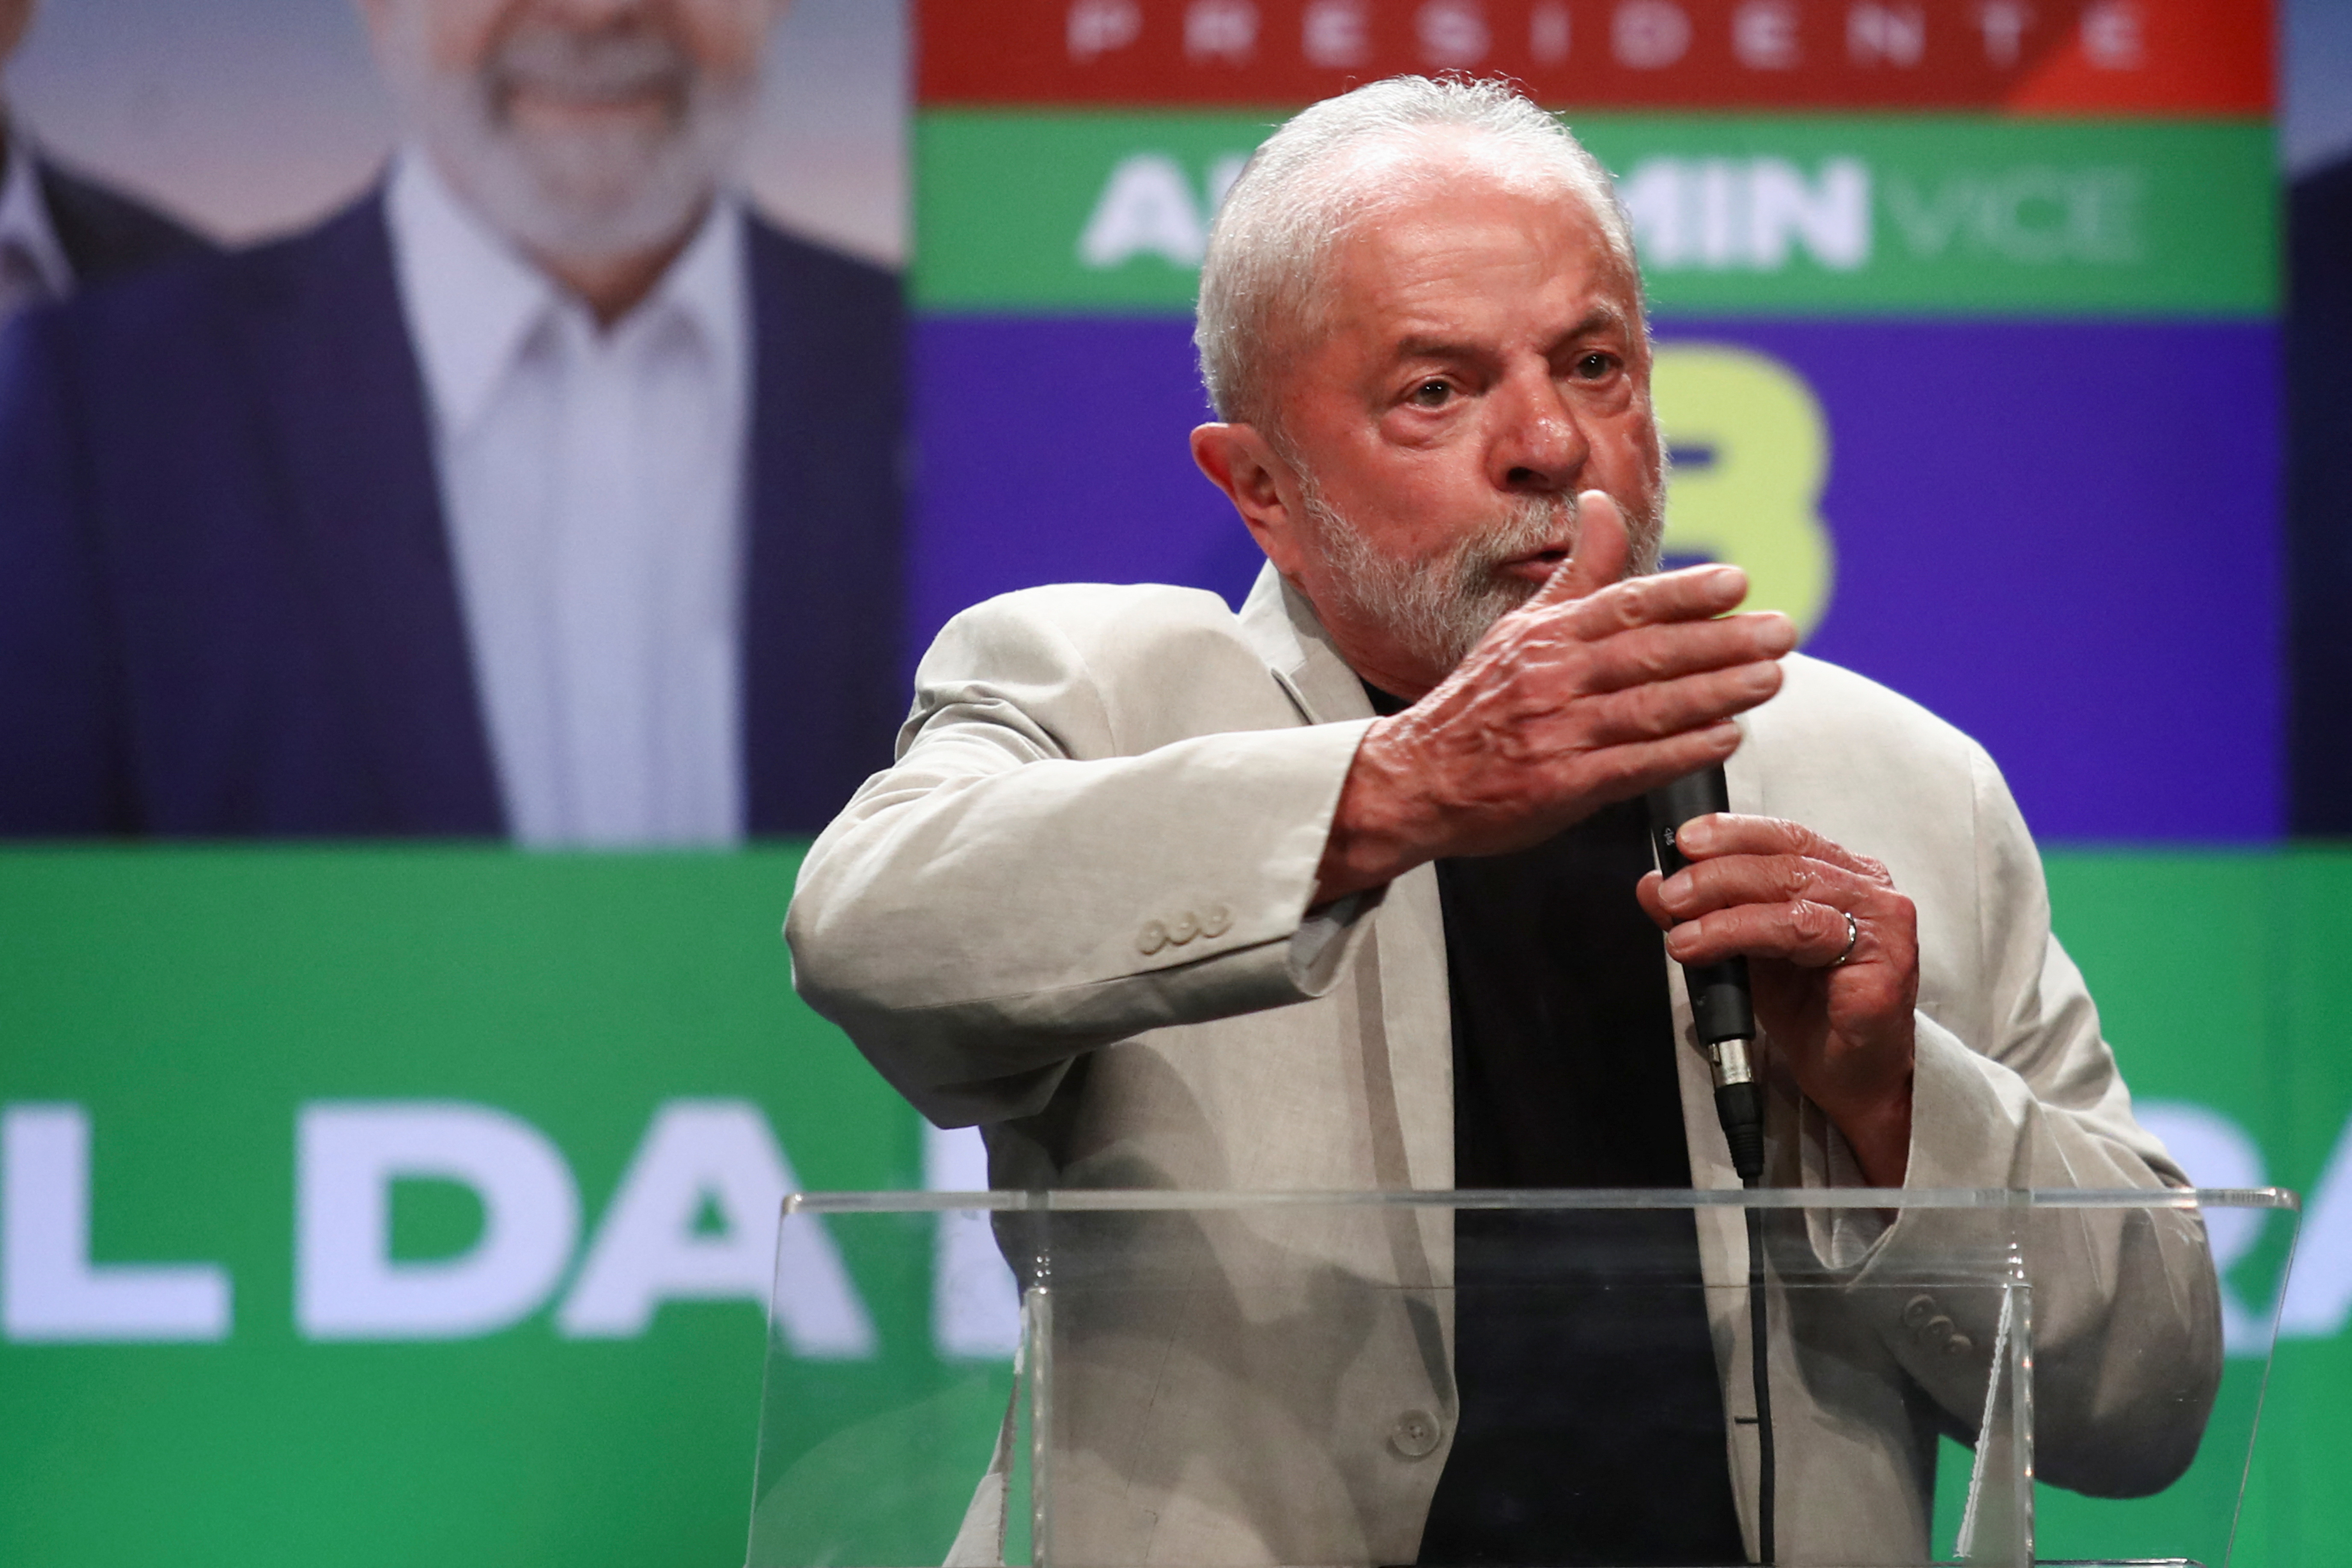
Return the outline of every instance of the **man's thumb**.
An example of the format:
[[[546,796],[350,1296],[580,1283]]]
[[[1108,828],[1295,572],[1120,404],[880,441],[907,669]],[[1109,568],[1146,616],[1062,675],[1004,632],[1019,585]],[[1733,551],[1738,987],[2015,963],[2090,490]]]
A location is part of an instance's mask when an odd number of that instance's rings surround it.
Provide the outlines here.
[[[1578,527],[1574,549],[1541,587],[1530,604],[1538,605],[1558,605],[1579,599],[1622,579],[1630,559],[1630,543],[1622,515],[1616,503],[1603,491],[1591,489],[1578,496]]]

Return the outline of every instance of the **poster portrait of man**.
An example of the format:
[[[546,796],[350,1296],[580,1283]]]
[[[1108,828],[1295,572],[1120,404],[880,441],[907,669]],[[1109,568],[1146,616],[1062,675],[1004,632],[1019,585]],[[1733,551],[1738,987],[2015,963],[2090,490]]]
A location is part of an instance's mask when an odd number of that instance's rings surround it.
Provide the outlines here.
[[[26,319],[0,370],[0,832],[17,835],[498,837],[540,845],[711,844],[814,826],[882,757],[895,721],[899,301],[895,279],[873,263],[786,233],[754,213],[732,180],[779,3],[367,0],[362,16],[402,128],[397,152],[357,199],[295,234],[93,294]]]

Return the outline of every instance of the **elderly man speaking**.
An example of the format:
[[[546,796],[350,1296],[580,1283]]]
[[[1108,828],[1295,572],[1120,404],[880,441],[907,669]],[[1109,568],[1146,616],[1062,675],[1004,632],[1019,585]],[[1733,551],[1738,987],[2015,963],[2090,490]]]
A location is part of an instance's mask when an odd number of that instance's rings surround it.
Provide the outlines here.
[[[1299,1189],[1733,1185],[1686,1005],[1667,965],[1744,954],[1754,965],[1771,1181],[1780,1185],[2154,1187],[2186,1183],[2130,1109],[2082,980],[2052,937],[2037,854],[1992,763],[1963,735],[1863,678],[1796,655],[1786,618],[1736,613],[1745,580],[1728,565],[1658,572],[1663,470],[1639,275],[1606,174],[1554,121],[1502,86],[1397,79],[1308,109],[1257,151],[1218,217],[1201,287],[1197,344],[1219,421],[1192,432],[1192,451],[1269,560],[1238,616],[1210,595],[1165,587],[1056,586],[1008,595],[958,616],[924,659],[896,767],[870,781],[808,856],[788,925],[802,989],[929,1119],[984,1128],[994,1184]],[[1511,1254],[1480,1249],[1465,1215],[1452,1359],[1417,1375],[1360,1324],[1241,1317],[1294,1340],[1274,1375],[1193,1388],[1213,1350],[1166,1354],[1128,1332],[1086,1406],[1084,1447],[1055,1501],[1064,1553],[1096,1562],[1698,1563],[1747,1561],[1759,1548],[1755,1411],[1696,1290],[1592,1296],[1572,1354],[1473,1312],[1469,1274]],[[2075,1216],[2030,1231],[2042,1479],[2125,1495],[2167,1485],[2192,1456],[2219,1371],[2217,1293],[2198,1222],[2169,1215],[2102,1228]],[[1972,1436],[1994,1331],[1961,1311],[1906,1322],[1898,1298],[1837,1336],[1792,1334],[1771,1349],[1781,1563],[1925,1562],[1937,1433]],[[1895,1274],[1939,1246],[1933,1213],[1886,1223],[1873,1216],[1795,1226],[1821,1268]],[[1691,823],[1676,875],[1654,871],[1639,797],[1676,776],[1727,762],[1734,811]],[[1675,1211],[1638,1239],[1644,1260],[1696,1283],[1741,1278],[1722,1237]],[[1376,1362],[1416,1417],[1388,1427],[1327,1396]]]

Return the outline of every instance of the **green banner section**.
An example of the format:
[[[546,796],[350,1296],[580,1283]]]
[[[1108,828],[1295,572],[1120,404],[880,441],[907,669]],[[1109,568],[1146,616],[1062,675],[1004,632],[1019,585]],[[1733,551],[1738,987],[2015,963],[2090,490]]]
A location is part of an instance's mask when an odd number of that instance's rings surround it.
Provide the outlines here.
[[[750,1516],[773,1197],[779,1174],[824,1188],[920,1184],[916,1121],[833,1029],[797,1005],[779,931],[798,856],[573,858],[477,851],[290,851],[0,854],[0,1084],[10,1226],[0,1383],[0,1563],[374,1566],[740,1564]],[[925,1300],[856,1287],[808,1304],[805,1328],[825,1364],[866,1369],[887,1345],[925,1354]],[[26,1252],[76,1194],[86,1196],[88,1236]],[[383,1260],[370,1260],[371,1187],[386,1190]]]
[[[2303,1258],[2352,1241],[2352,1209],[2313,1203],[2352,1108],[2352,1076],[2315,1015],[2320,974],[2352,942],[2352,857],[2340,853],[2051,853],[2046,856],[2055,928],[2098,999],[2103,1026],[2141,1113],[2200,1181],[2216,1185],[2284,1185],[2306,1196],[2299,1243]],[[2316,1485],[2352,1442],[2352,1420],[2329,1407],[2327,1390],[2352,1390],[2352,1340],[2343,1336],[2352,1296],[2339,1307],[2320,1295],[2296,1336],[2279,1344],[2231,1563],[2245,1568],[2316,1568],[2335,1558],[2326,1543],[2352,1527],[2352,1500]],[[2037,1558],[2175,1556],[2167,1515],[2225,1506],[2226,1480],[2201,1463],[2175,1495],[2145,1502],[2105,1502],[2039,1488]],[[2277,1235],[2216,1237],[2226,1294],[2251,1317],[2265,1321],[2277,1299],[2282,1258]],[[2216,1421],[2250,1393],[2232,1378]],[[1954,1465],[1945,1465],[1939,1502],[1951,1499]]]
[[[2275,183],[2271,128],[2254,122],[2025,121],[1973,117],[1580,115],[1575,130],[1615,174],[1635,223],[1653,304],[1661,314],[2247,315],[2276,306]],[[930,111],[918,117],[915,296],[921,308],[948,311],[1177,313],[1190,310],[1209,218],[1244,158],[1275,121],[1271,114]]]
[[[491,849],[7,852],[0,863],[0,1563],[125,1568],[165,1558],[186,1568],[724,1566],[743,1562],[759,1411],[768,1211],[781,1183],[834,1189],[919,1184],[928,1144],[917,1121],[834,1031],[796,1003],[778,930],[798,859],[788,847],[732,856],[549,856]],[[2235,1563],[2258,1568],[2320,1568],[2352,1527],[2352,1498],[2334,1479],[2352,1430],[2352,1071],[2332,997],[2352,932],[2352,852],[2052,855],[2057,926],[2090,979],[2138,1104],[2203,1181],[2293,1185],[2307,1193],[2302,1253]],[[1002,1405],[997,1327],[945,1321],[919,1247],[879,1247],[839,1223],[805,1233],[776,1323],[825,1409],[898,1410],[954,1453],[985,1454]],[[951,1526],[971,1481],[880,1474],[821,1452],[794,1483],[838,1489],[845,1515],[906,1522],[910,1542]],[[2044,1499],[2042,1556],[2170,1552],[2162,1509],[2210,1506],[2213,1488],[2148,1506]],[[2251,1232],[2222,1247],[2231,1300],[2259,1321],[2278,1299],[2277,1237]],[[2121,1507],[2147,1538],[2115,1541]]]

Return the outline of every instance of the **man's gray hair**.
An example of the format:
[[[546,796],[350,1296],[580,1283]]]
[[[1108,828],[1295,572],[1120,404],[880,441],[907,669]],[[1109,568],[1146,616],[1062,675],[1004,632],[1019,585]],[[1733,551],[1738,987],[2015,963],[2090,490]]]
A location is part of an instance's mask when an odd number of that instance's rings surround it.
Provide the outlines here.
[[[1587,205],[1611,249],[1631,272],[1635,265],[1630,225],[1607,171],[1558,121],[1505,82],[1401,75],[1315,104],[1279,127],[1253,154],[1227,195],[1213,226],[1201,279],[1194,339],[1205,389],[1220,417],[1276,431],[1268,402],[1274,374],[1289,341],[1315,328],[1318,286],[1334,244],[1356,223],[1447,173],[1378,153],[1410,153],[1433,138],[1486,142],[1508,174],[1561,190]]]

